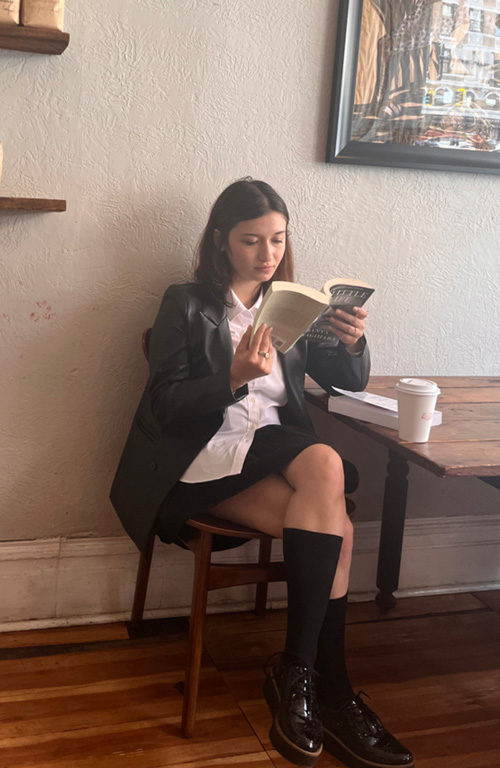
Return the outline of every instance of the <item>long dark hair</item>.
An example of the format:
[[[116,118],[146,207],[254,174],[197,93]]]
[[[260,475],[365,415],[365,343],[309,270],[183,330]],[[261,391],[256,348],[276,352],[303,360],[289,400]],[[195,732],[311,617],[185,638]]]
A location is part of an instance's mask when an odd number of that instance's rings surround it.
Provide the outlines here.
[[[221,247],[227,244],[230,231],[241,221],[253,220],[273,211],[284,215],[288,227],[289,219],[288,210],[283,200],[273,188],[265,182],[246,177],[231,184],[218,197],[211,210],[208,222],[203,233],[197,250],[194,274],[195,282],[209,283],[219,297],[224,299],[231,284],[233,275],[231,265],[227,256]],[[287,232],[285,252],[281,261],[270,282],[275,279],[280,280],[293,281],[293,257],[291,243]],[[214,230],[220,231],[219,247],[214,242]]]

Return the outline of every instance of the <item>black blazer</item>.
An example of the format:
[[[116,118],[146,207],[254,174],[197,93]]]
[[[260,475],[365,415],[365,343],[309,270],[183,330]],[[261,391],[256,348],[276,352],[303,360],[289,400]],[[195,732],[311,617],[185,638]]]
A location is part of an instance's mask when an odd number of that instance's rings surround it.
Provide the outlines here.
[[[248,386],[243,386],[233,394],[230,385],[229,371],[233,356],[232,342],[224,303],[217,298],[209,286],[202,284],[171,285],[167,290],[150,334],[149,349],[150,375],[133,421],[113,483],[110,497],[125,529],[140,549],[144,551],[159,509],[166,495],[203,447],[220,428],[227,408],[248,394]],[[289,402],[279,411],[282,424],[296,425],[312,432],[312,425],[305,406],[304,393],[304,377],[306,372],[327,392],[332,384],[352,391],[365,389],[369,376],[370,360],[368,346],[360,356],[350,355],[342,344],[332,348],[320,347],[301,338],[289,352],[280,357]]]

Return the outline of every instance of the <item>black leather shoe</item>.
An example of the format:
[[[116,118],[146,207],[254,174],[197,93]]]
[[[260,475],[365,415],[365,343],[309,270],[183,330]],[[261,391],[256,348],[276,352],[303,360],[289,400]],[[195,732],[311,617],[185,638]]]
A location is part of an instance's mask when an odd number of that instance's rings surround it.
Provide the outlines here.
[[[314,677],[314,672],[297,660],[291,660],[281,656],[271,668],[266,669],[266,680],[264,686],[264,695],[273,716],[273,722],[269,734],[271,742],[276,750],[291,763],[308,768],[314,765],[322,750],[322,731]]]
[[[359,694],[336,709],[330,708],[325,700],[325,694],[321,690],[320,709],[323,726],[324,748],[350,768],[409,768],[414,765],[413,754],[385,729],[378,717],[364,702]]]

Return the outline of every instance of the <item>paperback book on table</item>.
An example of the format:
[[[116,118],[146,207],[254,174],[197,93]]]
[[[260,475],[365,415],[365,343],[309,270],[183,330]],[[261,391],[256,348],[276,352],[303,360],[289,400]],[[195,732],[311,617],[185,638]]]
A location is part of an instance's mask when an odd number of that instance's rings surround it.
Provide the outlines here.
[[[328,406],[329,411],[354,418],[381,426],[396,430],[398,429],[398,400],[367,392],[353,392],[333,387],[332,388],[336,394],[329,397]],[[442,422],[442,415],[441,411],[435,411],[432,420],[432,426],[439,426]]]
[[[361,280],[344,278],[335,278],[325,282],[322,291],[296,283],[284,281],[273,281],[269,286],[255,318],[254,333],[263,322],[272,327],[272,344],[281,352],[286,353],[296,342],[301,337],[335,346],[339,341],[338,336],[328,328],[328,318],[338,308],[351,313],[354,306],[361,307],[375,290]]]

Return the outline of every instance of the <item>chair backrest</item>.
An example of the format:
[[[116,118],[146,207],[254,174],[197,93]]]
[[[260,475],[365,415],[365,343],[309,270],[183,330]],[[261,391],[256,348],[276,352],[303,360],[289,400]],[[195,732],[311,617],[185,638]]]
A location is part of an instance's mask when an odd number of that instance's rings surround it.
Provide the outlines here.
[[[143,331],[142,340],[142,347],[145,358],[148,360],[149,354],[149,344],[150,340],[151,328],[148,328]]]

